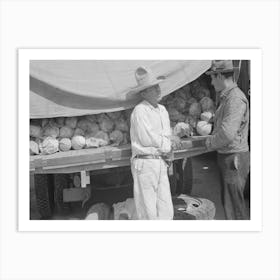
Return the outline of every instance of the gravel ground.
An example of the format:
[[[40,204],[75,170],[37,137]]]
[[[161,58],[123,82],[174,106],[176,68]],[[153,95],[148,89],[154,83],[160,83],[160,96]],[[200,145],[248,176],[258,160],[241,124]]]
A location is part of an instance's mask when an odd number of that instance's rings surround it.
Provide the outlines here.
[[[220,193],[220,187],[217,164],[216,163],[216,153],[210,153],[194,157],[193,160],[194,180],[193,189],[191,195],[199,197],[208,199],[215,203],[216,211],[215,219],[220,220],[225,219],[223,208],[221,204]],[[110,190],[110,192],[106,193],[107,191],[100,193],[95,194],[95,201],[93,202],[98,202],[102,201],[110,203],[110,196],[114,197],[118,196],[119,201],[125,200],[127,197],[132,197],[132,187],[127,189],[117,190]],[[81,219],[84,215],[84,210],[81,210],[80,203],[76,203],[71,206],[74,206],[70,214],[66,215],[61,215],[56,212],[52,218],[57,220],[62,219]],[[31,180],[30,197],[30,219],[40,219],[40,215],[37,210],[36,203],[36,198],[34,190],[34,185]],[[249,205],[249,201],[247,201],[247,205]]]

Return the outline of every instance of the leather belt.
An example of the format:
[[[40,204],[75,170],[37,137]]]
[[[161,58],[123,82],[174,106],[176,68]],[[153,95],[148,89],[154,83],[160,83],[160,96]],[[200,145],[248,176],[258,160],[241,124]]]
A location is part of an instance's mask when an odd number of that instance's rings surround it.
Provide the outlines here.
[[[163,159],[162,156],[158,155],[136,155],[135,158],[144,159]]]

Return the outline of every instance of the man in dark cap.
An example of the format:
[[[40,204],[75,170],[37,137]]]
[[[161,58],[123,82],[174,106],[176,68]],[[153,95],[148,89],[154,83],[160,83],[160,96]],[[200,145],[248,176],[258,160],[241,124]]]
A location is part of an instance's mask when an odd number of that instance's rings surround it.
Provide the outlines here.
[[[214,121],[214,130],[212,134],[206,141],[206,146],[209,151],[214,150],[218,151],[218,165],[220,170],[222,189],[222,202],[224,207],[226,219],[233,220],[241,220],[248,219],[248,216],[243,193],[250,166],[250,157],[248,143],[249,113],[249,106],[248,101],[245,95],[238,87],[234,78],[238,68],[233,67],[232,60],[217,60],[213,61],[211,69],[206,74],[211,75],[212,84],[218,95],[219,105],[215,114]]]

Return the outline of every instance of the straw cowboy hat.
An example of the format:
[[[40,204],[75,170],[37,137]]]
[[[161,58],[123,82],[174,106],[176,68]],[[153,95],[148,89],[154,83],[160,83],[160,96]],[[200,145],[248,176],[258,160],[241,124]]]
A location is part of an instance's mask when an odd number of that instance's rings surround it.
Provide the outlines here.
[[[212,63],[211,69],[205,73],[208,75],[219,73],[222,73],[235,72],[239,70],[239,68],[234,66],[232,60],[213,60]]]
[[[155,77],[151,70],[148,68],[141,66],[142,67],[138,67],[135,72],[135,77],[137,84],[137,86],[131,89],[130,92],[131,94],[140,92],[150,87],[157,85],[163,81],[164,81],[165,77],[163,76]]]

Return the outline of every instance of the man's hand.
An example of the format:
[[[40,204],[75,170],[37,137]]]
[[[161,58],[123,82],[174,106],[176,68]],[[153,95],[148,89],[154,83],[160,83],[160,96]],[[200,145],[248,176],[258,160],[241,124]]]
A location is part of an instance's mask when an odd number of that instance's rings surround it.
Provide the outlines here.
[[[181,141],[180,137],[173,135],[171,136],[170,137],[172,150],[177,150],[181,148]]]
[[[212,151],[214,149],[211,148],[211,144],[210,137],[207,137],[205,140],[205,146],[208,151]]]

